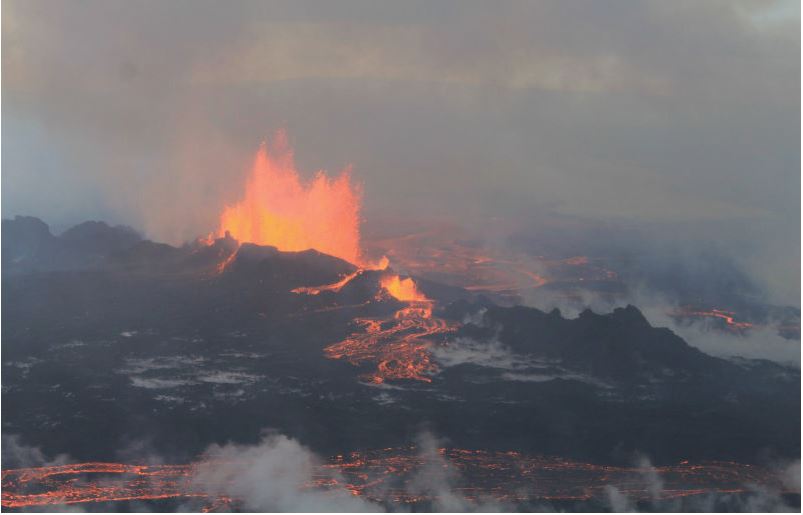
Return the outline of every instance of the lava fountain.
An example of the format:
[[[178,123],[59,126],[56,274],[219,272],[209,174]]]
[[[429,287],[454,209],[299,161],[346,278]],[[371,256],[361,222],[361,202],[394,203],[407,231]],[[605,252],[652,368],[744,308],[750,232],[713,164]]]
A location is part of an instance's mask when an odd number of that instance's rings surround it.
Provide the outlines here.
[[[397,275],[386,275],[380,282],[381,287],[385,289],[389,294],[398,300],[405,302],[431,302],[418,289],[412,278],[401,278]]]
[[[237,203],[227,206],[221,214],[217,233],[220,238],[228,231],[237,241],[273,246],[283,251],[298,251],[313,249],[335,256],[355,264],[361,264],[359,217],[361,202],[361,188],[351,180],[350,168],[346,168],[336,178],[331,178],[323,171],[319,171],[311,181],[302,181],[294,163],[294,155],[284,131],[278,131],[270,146],[263,142],[258,151],[242,199]]]

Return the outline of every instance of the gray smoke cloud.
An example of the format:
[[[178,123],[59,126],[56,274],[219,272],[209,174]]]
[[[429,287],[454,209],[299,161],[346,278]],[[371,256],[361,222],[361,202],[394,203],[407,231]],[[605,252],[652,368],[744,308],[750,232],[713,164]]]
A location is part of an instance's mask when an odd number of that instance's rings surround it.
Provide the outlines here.
[[[731,231],[709,230],[706,237],[731,241],[729,248],[772,272],[778,289],[799,279],[800,4],[793,1],[678,1],[406,2],[402,3],[290,1],[58,1],[10,0],[3,4],[3,216],[38,214],[57,227],[91,218],[131,225],[158,240],[176,243],[210,232],[223,205],[237,199],[257,144],[281,126],[289,130],[302,171],[337,170],[350,163],[365,186],[366,219],[389,213],[453,217],[462,220],[551,212],[602,219],[721,223]],[[746,253],[739,242],[756,240],[758,251]]]
[[[755,327],[742,333],[728,332],[711,326],[710,322],[706,320],[683,321],[670,315],[682,307],[677,301],[644,289],[637,288],[624,296],[613,299],[591,292],[579,292],[578,298],[568,299],[564,296],[552,294],[547,291],[536,290],[525,298],[525,304],[548,312],[557,307],[566,318],[576,318],[581,311],[588,308],[597,313],[608,313],[618,307],[623,307],[629,304],[637,306],[653,327],[666,327],[682,338],[690,345],[698,348],[708,354],[723,358],[765,359],[796,368],[801,368],[801,346],[799,340],[783,338],[773,325]]]
[[[24,444],[20,435],[8,434],[2,434],[2,465],[3,469],[23,468],[62,465],[71,462],[71,458],[65,454],[59,454],[55,456],[48,456],[40,447]]]
[[[319,491],[309,485],[319,478],[315,471],[322,460],[295,440],[279,434],[269,434],[257,445],[239,445],[230,443],[222,446],[212,446],[206,452],[216,460],[201,465],[193,481],[203,491],[211,494],[231,496],[241,502],[246,511],[259,512],[341,512],[379,512],[380,507],[345,490]]]
[[[514,511],[515,507],[492,499],[469,500],[460,493],[458,486],[459,474],[437,450],[444,444],[434,434],[427,432],[423,432],[417,436],[417,450],[423,464],[416,473],[409,485],[408,489],[410,493],[433,499],[432,510],[436,512],[491,512]]]
[[[353,495],[345,489],[323,490],[312,487],[317,481],[336,479],[344,485],[343,478],[332,469],[329,476],[323,475],[319,466],[324,460],[295,440],[280,434],[270,433],[257,445],[239,445],[231,443],[211,446],[204,454],[215,459],[200,466],[192,481],[201,490],[210,494],[230,496],[240,502],[246,511],[369,512],[387,511],[401,506],[381,505]],[[437,512],[502,511],[512,507],[490,500],[472,501],[461,495],[458,488],[459,474],[437,450],[441,442],[429,432],[418,434],[416,448],[421,465],[404,487],[405,494],[432,499],[432,509]]]
[[[239,445],[231,443],[211,446],[204,454],[215,459],[200,466],[192,481],[201,490],[210,494],[230,496],[240,502],[247,511],[376,512],[399,507],[381,505],[353,495],[345,489],[321,490],[313,486],[316,482],[336,479],[344,485],[343,478],[332,469],[329,476],[323,475],[319,466],[324,460],[295,440],[280,434],[269,433],[257,445]],[[407,494],[432,499],[432,509],[437,512],[500,511],[513,508],[491,500],[472,501],[461,495],[458,488],[459,474],[437,450],[441,442],[429,432],[418,434],[416,449],[422,464],[403,489]]]
[[[667,327],[680,336],[688,343],[711,355],[728,358],[737,357],[752,359],[766,359],[785,365],[800,368],[801,364],[801,350],[800,341],[786,339],[780,336],[775,329],[768,327],[753,329],[744,334],[735,334],[714,330],[706,326],[705,322],[700,321],[690,324],[681,324],[666,314],[673,308],[666,305],[650,305],[645,310],[645,316],[654,326]]]
[[[200,467],[194,479],[195,484],[207,492],[234,497],[249,511],[309,511],[316,512],[405,510],[403,506],[391,504],[380,505],[352,495],[345,491],[323,491],[302,487],[316,480],[326,480],[315,467],[324,460],[291,438],[275,433],[269,434],[257,445],[230,444],[209,447],[205,455],[221,458]],[[784,512],[792,509],[778,491],[746,484],[747,492],[744,496],[714,493],[678,499],[665,495],[663,477],[646,456],[640,454],[634,458],[634,476],[631,482],[648,493],[649,498],[636,500],[628,497],[626,484],[613,484],[605,486],[602,500],[612,512],[653,511],[714,511],[717,507],[732,511],[761,511]],[[420,465],[403,487],[406,495],[430,499],[432,512],[498,512],[517,511],[523,507],[490,498],[467,499],[460,490],[461,475],[439,451],[447,442],[424,430],[416,437],[416,451]],[[800,465],[800,460],[779,464],[774,467],[783,487],[795,492],[800,486]],[[555,511],[552,505],[540,503],[526,505],[528,511]],[[331,478],[339,477],[333,470]],[[373,494],[382,494],[380,489]]]

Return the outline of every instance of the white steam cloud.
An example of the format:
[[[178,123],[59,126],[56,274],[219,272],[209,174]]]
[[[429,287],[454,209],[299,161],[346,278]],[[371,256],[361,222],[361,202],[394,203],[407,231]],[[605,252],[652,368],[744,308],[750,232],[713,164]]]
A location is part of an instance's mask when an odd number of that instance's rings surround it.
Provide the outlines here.
[[[378,512],[380,507],[345,490],[323,491],[309,487],[316,479],[320,479],[318,466],[322,461],[311,451],[294,440],[280,434],[269,434],[258,444],[253,446],[232,444],[210,446],[207,454],[216,459],[202,466],[193,480],[202,490],[211,494],[229,496],[242,502],[245,510],[259,512],[282,512],[291,511],[320,512]]]

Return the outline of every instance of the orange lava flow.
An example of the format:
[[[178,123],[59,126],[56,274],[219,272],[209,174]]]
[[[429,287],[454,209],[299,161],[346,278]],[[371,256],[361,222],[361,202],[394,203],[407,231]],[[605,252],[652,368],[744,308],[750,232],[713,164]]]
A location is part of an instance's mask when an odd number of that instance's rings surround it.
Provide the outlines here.
[[[228,499],[209,495],[193,488],[191,482],[193,465],[131,465],[112,463],[91,463],[76,464],[24,469],[3,470],[2,475],[2,507],[7,508],[18,508],[34,506],[85,503],[90,502],[115,502],[137,500],[153,500],[183,497],[188,498],[197,497],[210,500],[215,505],[227,504]],[[24,492],[30,484],[39,487],[33,492]],[[110,476],[116,477],[119,481],[103,481]]]
[[[342,359],[356,366],[375,364],[376,368],[373,372],[361,375],[362,379],[375,384],[402,379],[432,382],[429,376],[439,371],[430,354],[431,338],[454,331],[457,325],[432,316],[434,301],[430,300],[420,291],[412,278],[402,278],[394,274],[385,274],[378,280],[381,290],[377,295],[377,299],[382,299],[382,295],[388,295],[408,305],[395,312],[393,318],[358,318],[354,320],[360,328],[343,340],[324,348],[324,355],[330,359]],[[298,294],[318,295],[324,292],[338,292],[350,282],[365,273],[365,269],[360,269],[332,284],[297,288],[291,291]],[[338,309],[343,306],[335,306],[327,309]],[[386,267],[386,262],[379,265]]]
[[[734,312],[717,309],[705,310],[698,310],[690,308],[684,308],[674,313],[675,316],[682,317],[713,318],[723,320],[730,329],[737,332],[741,332],[753,328],[754,324],[747,322],[737,322],[735,319],[735,314]]]
[[[351,334],[347,338],[324,349],[325,356],[331,359],[342,359],[356,366],[376,364],[375,370],[362,376],[364,380],[376,384],[402,379],[431,382],[430,376],[439,370],[430,353],[433,337],[453,332],[458,325],[432,316],[433,302],[421,293],[412,278],[401,279],[398,275],[387,275],[379,281],[386,293],[408,304],[394,313],[393,319],[359,318],[355,321],[362,329]]]
[[[410,482],[420,483],[427,478],[421,470],[436,464],[439,469],[450,470],[457,479],[452,486],[455,492],[469,501],[479,502],[490,498],[498,502],[515,502],[539,500],[586,500],[605,497],[606,486],[612,485],[635,500],[670,499],[712,493],[737,493],[749,491],[749,485],[760,485],[782,490],[779,479],[767,469],[733,462],[681,463],[677,465],[649,468],[611,466],[572,461],[563,458],[525,455],[516,451],[497,452],[480,450],[439,448],[435,456],[417,453],[413,447],[375,450],[334,457],[327,466],[338,470],[347,482],[347,488],[357,495],[375,500],[389,500],[400,503],[410,503],[431,500],[433,495],[410,489]],[[650,477],[650,473],[659,474],[664,487],[657,493]]]
[[[668,499],[712,493],[737,493],[750,491],[748,485],[757,485],[780,491],[784,490],[779,478],[768,469],[732,462],[680,463],[676,465],[649,468],[608,466],[574,461],[561,458],[527,455],[514,451],[501,452],[447,448],[423,452],[412,446],[355,452],[332,457],[318,466],[306,482],[297,486],[299,491],[310,489],[335,493],[345,490],[369,500],[411,504],[435,499],[439,494],[458,495],[469,501],[493,500],[504,502],[540,500],[585,500],[604,497],[607,485],[614,486],[633,500]],[[84,503],[178,499],[198,499],[205,503],[203,511],[227,510],[238,506],[239,501],[226,495],[209,494],[196,474],[214,462],[203,460],[189,465],[131,465],[115,463],[87,463],[2,471],[2,505],[4,509]],[[449,492],[422,488],[434,467],[453,472]],[[654,474],[660,475],[662,487],[655,492]],[[225,485],[205,485],[217,491],[226,491]],[[249,468],[249,463],[242,463],[244,471]]]
[[[224,272],[228,266],[232,263],[235,258],[237,254],[237,249],[234,249],[224,260],[217,264],[216,268],[216,272],[219,274]]]
[[[334,283],[320,286],[301,287],[291,290],[292,293],[311,295],[317,295],[325,291],[334,292],[338,292],[348,283],[362,273],[362,269],[361,269],[345,276],[340,280]]]
[[[337,178],[330,178],[322,170],[309,182],[302,181],[295,167],[292,150],[289,146],[285,133],[280,131],[275,135],[271,151],[265,143],[259,149],[242,199],[234,205],[227,206],[221,214],[217,233],[220,238],[228,231],[237,241],[273,246],[284,251],[299,251],[314,249],[356,264],[361,262],[359,219],[361,200],[360,188],[351,182],[350,169],[345,169]]]
[[[341,279],[335,283],[318,286],[306,286],[296,288],[290,291],[298,294],[317,295],[323,292],[332,292],[337,293],[350,282],[361,275],[367,270],[385,270],[389,265],[388,258],[383,256],[378,262],[365,264],[354,272],[346,275]]]
[[[432,316],[431,303],[415,303],[396,312],[393,319],[388,320],[367,318],[359,318],[355,321],[361,328],[342,341],[326,347],[323,352],[329,359],[343,359],[355,366],[376,363],[375,370],[361,377],[371,383],[380,384],[390,380],[404,379],[431,382],[430,376],[439,370],[432,359],[430,349],[432,342],[426,339],[439,335],[449,333],[455,329],[457,325]]]

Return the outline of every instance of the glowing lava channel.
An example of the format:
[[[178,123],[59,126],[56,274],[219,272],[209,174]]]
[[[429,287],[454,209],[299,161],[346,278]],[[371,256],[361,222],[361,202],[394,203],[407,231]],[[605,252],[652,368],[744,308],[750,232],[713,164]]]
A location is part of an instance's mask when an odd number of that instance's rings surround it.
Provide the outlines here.
[[[235,204],[226,207],[220,217],[217,235],[222,238],[227,232],[238,241],[273,246],[283,251],[299,251],[314,249],[356,264],[361,264],[359,217],[361,202],[361,191],[358,185],[352,183],[349,169],[344,169],[338,177],[330,179],[324,171],[319,171],[311,181],[304,183],[295,167],[293,152],[283,131],[278,131],[269,152],[267,142],[260,146],[242,199]]]
[[[352,453],[332,457],[316,467],[311,476],[304,484],[288,485],[301,491],[309,489],[336,494],[346,491],[366,499],[406,504],[432,500],[440,495],[453,495],[456,491],[468,501],[477,502],[489,499],[512,502],[538,499],[569,500],[585,500],[605,497],[609,485],[618,487],[634,500],[667,499],[714,493],[738,493],[754,491],[756,485],[772,490],[798,492],[785,489],[776,474],[765,468],[732,462],[712,462],[693,464],[684,461],[676,465],[648,468],[618,467],[571,461],[563,458],[526,455],[515,451],[499,452],[479,450],[441,448],[430,454],[411,448],[387,448]],[[4,510],[70,504],[195,498],[205,504],[203,511],[227,511],[240,507],[238,499],[210,492],[197,477],[200,470],[217,466],[215,462],[205,460],[185,465],[131,465],[116,463],[84,463],[2,471],[2,506]],[[420,493],[421,475],[434,467],[450,470],[457,481],[454,491]],[[655,492],[655,473],[661,478],[661,491]],[[242,463],[244,471],[254,464]]]
[[[411,380],[431,382],[430,376],[439,370],[432,358],[430,348],[433,343],[430,339],[435,336],[447,334],[456,330],[457,324],[432,316],[433,302],[420,292],[412,278],[401,278],[396,274],[384,276],[379,283],[386,293],[408,305],[395,312],[393,319],[359,318],[355,320],[361,329],[350,334],[347,338],[324,349],[325,355],[331,359],[342,359],[356,366],[376,364],[375,370],[361,377],[372,384],[381,384],[389,380]]]
[[[737,332],[743,332],[754,327],[754,324],[747,322],[742,322],[736,321],[734,312],[713,308],[709,310],[699,310],[689,307],[676,311],[673,315],[679,318],[703,318],[716,319],[724,321],[726,327],[732,331]]]

